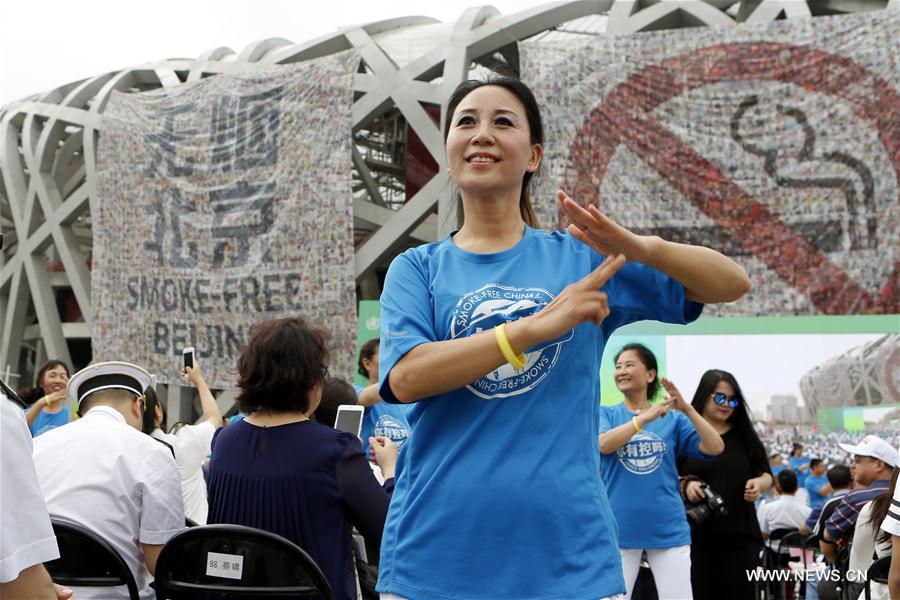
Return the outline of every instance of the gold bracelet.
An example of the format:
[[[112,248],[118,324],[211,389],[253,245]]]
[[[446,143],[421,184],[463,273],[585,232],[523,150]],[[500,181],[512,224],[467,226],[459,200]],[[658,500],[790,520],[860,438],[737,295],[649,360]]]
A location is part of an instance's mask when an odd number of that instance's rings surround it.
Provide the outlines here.
[[[518,370],[524,369],[526,358],[524,352],[516,355],[510,344],[505,331],[505,323],[499,325],[494,328],[497,342],[501,352],[511,366]]]

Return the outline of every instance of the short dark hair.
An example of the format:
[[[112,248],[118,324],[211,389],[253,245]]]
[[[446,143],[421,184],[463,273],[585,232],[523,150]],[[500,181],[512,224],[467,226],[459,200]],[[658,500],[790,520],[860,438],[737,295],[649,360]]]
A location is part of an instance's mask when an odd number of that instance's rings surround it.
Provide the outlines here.
[[[138,394],[129,390],[118,388],[111,388],[109,389],[102,389],[91,393],[80,402],[78,409],[78,415],[83,416],[94,407],[98,405],[105,404],[117,405],[132,401]]]
[[[810,460],[809,466],[810,470],[811,470],[816,467],[824,461],[818,458],[814,458]]]
[[[277,412],[296,411],[306,413],[309,407],[309,393],[327,378],[327,364],[329,356],[325,331],[310,325],[300,316],[260,322],[254,328],[251,338],[238,357],[238,387],[240,391],[237,400],[239,410],[247,414],[263,408]]]
[[[791,470],[787,469],[778,473],[777,477],[780,489],[783,494],[792,494],[796,492],[798,488],[798,482],[796,474]]]
[[[357,395],[352,385],[345,381],[339,378],[331,377],[326,380],[322,394],[321,402],[315,412],[315,420],[319,423],[333,428],[336,419],[337,408],[342,405],[357,405]]]
[[[851,485],[852,479],[851,471],[850,467],[844,464],[838,464],[833,466],[827,471],[826,475],[830,484],[833,489],[840,489],[847,488]]]
[[[643,345],[638,343],[630,343],[623,346],[615,355],[614,362],[617,362],[622,353],[626,351],[634,351],[647,370],[653,370],[655,374],[654,380],[649,383],[647,389],[647,399],[652,400],[655,396],[659,388],[659,381],[660,377],[657,360],[653,352]]]
[[[379,353],[380,338],[374,338],[365,342],[360,349],[358,361],[358,373],[362,376],[368,378],[369,376],[368,370],[364,367],[363,360],[366,359],[371,360],[375,354]]]

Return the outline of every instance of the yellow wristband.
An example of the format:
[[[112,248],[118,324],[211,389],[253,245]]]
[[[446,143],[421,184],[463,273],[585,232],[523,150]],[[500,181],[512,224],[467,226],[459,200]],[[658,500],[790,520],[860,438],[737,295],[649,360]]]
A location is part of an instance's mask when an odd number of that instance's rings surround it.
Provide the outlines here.
[[[636,416],[632,418],[632,423],[635,429],[636,434],[642,430],[642,429],[639,425],[637,416]]]
[[[49,407],[51,404],[49,397],[45,395],[43,398],[46,406]]]
[[[505,323],[495,327],[495,336],[499,347],[503,355],[512,367],[518,370],[524,369],[526,357],[524,353],[516,355],[510,344],[507,336],[505,332]]]

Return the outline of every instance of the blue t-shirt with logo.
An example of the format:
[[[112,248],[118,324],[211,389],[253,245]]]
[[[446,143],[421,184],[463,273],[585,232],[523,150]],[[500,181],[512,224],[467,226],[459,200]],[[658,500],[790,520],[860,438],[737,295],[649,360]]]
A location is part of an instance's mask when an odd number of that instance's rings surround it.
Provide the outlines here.
[[[369,437],[383,437],[391,439],[399,450],[405,443],[410,431],[410,426],[407,416],[412,407],[411,405],[393,404],[381,402],[365,408],[360,434],[367,457],[369,452]],[[355,384],[353,386],[358,396],[366,387]]]
[[[599,598],[624,592],[616,525],[599,471],[600,459],[596,428],[599,416],[599,364],[604,345],[615,328],[644,318],[684,324],[700,315],[702,305],[686,300],[683,286],[655,269],[630,262],[605,285],[611,313],[599,327],[585,322],[553,340],[525,349],[526,365],[520,372],[507,363],[464,387],[414,403],[410,420],[414,425],[398,461],[396,484],[383,534],[377,591],[418,599],[488,599]],[[387,381],[394,364],[419,344],[467,337],[538,312],[570,284],[586,276],[601,263],[603,258],[564,232],[544,233],[526,226],[523,238],[514,247],[500,253],[476,254],[459,249],[450,238],[406,251],[392,262],[381,298],[380,394],[386,401],[396,402]]]
[[[689,418],[683,412],[671,411],[664,416],[652,421],[615,452],[602,456],[602,477],[608,491],[609,499],[619,527],[619,544],[620,548],[661,549],[691,544],[691,534],[679,488],[676,460],[683,456],[705,459],[713,458],[699,451],[700,438]],[[614,406],[601,406],[598,432],[602,433],[632,421],[634,415],[621,403]]]
[[[804,484],[809,494],[810,506],[814,508],[824,503],[829,497],[818,493],[819,488],[820,489],[828,483],[827,475],[817,476],[810,475],[809,473]]]
[[[33,438],[53,429],[63,426],[69,422],[70,411],[67,407],[63,407],[59,411],[52,413],[48,413],[42,410],[38,414],[30,428]]]

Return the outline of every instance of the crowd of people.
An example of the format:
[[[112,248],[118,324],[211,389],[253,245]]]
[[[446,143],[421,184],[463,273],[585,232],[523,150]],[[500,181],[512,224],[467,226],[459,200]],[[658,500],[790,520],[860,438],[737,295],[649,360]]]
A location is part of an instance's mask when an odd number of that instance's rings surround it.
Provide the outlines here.
[[[539,107],[529,88],[514,78],[464,82],[451,96],[444,125],[448,170],[459,192],[460,228],[443,240],[406,251],[391,263],[381,296],[382,337],[363,346],[357,366],[369,384],[356,390],[328,375],[329,342],[321,328],[299,316],[257,323],[237,362],[240,417],[226,425],[197,365],[184,371],[199,393],[204,416],[199,423],[167,428],[165,405],[154,393],[150,372],[126,362],[95,363],[70,376],[64,363],[41,368],[31,407],[16,409],[3,400],[3,534],[1,590],[5,597],[67,597],[40,564],[59,556],[47,514],[84,524],[109,541],[134,573],[143,599],[154,596],[150,585],[162,546],[188,524],[231,523],[271,531],[301,546],[320,566],[336,598],[431,599],[621,598],[632,595],[645,554],[660,598],[752,598],[757,590],[747,573],[758,567],[765,537],[781,527],[806,525],[814,509],[795,499],[802,479],[812,484],[819,515],[813,525],[830,565],[841,565],[835,548],[860,547],[868,534],[884,552],[884,529],[898,548],[897,450],[873,435],[842,449],[852,455],[853,484],[840,479],[841,464],[795,449],[785,469],[773,469],[782,441],[767,450],[750,418],[739,383],[729,372],[713,369],[704,374],[690,402],[660,373],[654,353],[637,343],[616,350],[615,383],[626,399],[618,406],[600,406],[599,364],[612,331],[642,318],[683,324],[697,319],[706,304],[734,301],[748,290],[749,279],[741,267],[717,251],[634,234],[592,207],[583,208],[560,189],[559,207],[570,223],[566,231],[546,233],[535,224],[527,186],[541,164],[543,137]],[[362,437],[334,429],[335,414],[342,403],[367,407]],[[365,558],[378,569],[376,590],[361,576],[353,528],[377,551]],[[77,598],[110,597],[110,590],[77,589]],[[78,416],[60,414],[66,399]],[[900,584],[900,568],[892,572],[892,590]]]

